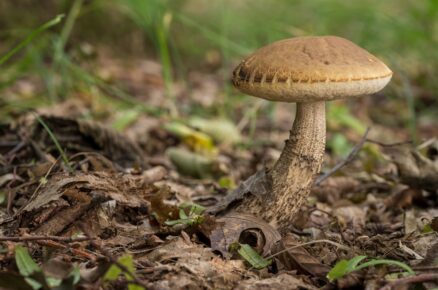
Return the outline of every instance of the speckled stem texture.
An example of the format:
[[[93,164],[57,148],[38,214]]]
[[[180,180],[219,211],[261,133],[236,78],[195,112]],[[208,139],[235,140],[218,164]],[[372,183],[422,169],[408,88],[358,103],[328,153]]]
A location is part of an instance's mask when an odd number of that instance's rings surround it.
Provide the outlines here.
[[[325,113],[325,101],[320,102],[298,103],[296,117],[288,140],[279,159],[269,173],[269,175],[272,180],[272,193],[261,196],[253,196],[245,200],[240,211],[244,208],[249,212],[255,214],[279,229],[284,230],[289,226],[300,207],[306,200],[309,193],[315,177],[320,170],[323,161],[325,145],[326,126]]]

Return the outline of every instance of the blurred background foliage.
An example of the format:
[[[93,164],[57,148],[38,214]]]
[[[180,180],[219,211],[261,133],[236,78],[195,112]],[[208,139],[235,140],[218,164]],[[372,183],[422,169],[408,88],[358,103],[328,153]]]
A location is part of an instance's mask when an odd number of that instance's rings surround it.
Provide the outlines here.
[[[368,0],[359,1],[323,0],[220,0],[45,0],[41,1],[23,0],[1,0],[0,5],[0,56],[4,55],[39,26],[60,14],[65,14],[63,22],[40,34],[18,54],[0,66],[0,107],[1,121],[7,120],[26,110],[63,101],[79,93],[91,95],[101,103],[111,103],[113,110],[125,112],[123,119],[116,122],[115,127],[121,130],[131,120],[143,113],[177,115],[207,115],[227,117],[236,120],[239,114],[254,120],[261,111],[272,118],[276,113],[274,105],[257,102],[240,94],[231,88],[229,81],[232,69],[242,57],[259,47],[280,39],[297,36],[330,34],[345,37],[365,48],[386,62],[395,73],[392,83],[383,93],[356,104],[346,102],[332,103],[328,111],[333,121],[328,126],[336,129],[344,125],[360,135],[366,129],[365,123],[376,122],[389,127],[408,129],[407,137],[413,139],[424,134],[429,137],[435,133],[438,111],[438,48],[438,0],[392,0],[388,1]],[[102,54],[121,59],[154,59],[161,64],[160,70],[166,103],[164,107],[153,107],[149,103],[139,99],[127,88],[107,79],[98,71],[105,68],[102,63],[94,62],[95,54]],[[190,90],[193,86],[190,77],[193,70],[205,75],[213,74],[221,85],[214,104],[207,106],[183,106],[179,104],[181,97],[191,99]],[[36,90],[16,89],[17,82],[31,78],[40,83]],[[344,152],[346,140],[335,136],[331,141]],[[175,83],[184,84],[187,93],[181,94]]]

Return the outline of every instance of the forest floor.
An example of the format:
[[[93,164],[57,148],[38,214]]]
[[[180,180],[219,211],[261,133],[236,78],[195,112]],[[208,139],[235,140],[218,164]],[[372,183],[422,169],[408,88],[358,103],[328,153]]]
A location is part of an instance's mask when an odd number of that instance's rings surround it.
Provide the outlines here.
[[[342,147],[342,144],[327,151],[323,171],[306,203],[284,236],[268,224],[246,214],[210,215],[204,210],[213,207],[250,175],[270,167],[278,157],[292,124],[292,105],[269,108],[269,103],[253,99],[250,109],[235,106],[236,120],[212,119],[206,114],[201,119],[183,116],[187,108],[211,107],[220,93],[220,79],[217,75],[193,73],[190,88],[177,82],[172,89],[177,98],[173,102],[180,115],[177,118],[161,113],[169,107],[158,64],[152,61],[134,61],[126,64],[107,57],[96,72],[106,82],[116,83],[135,97],[136,106],[123,108],[120,94],[112,99],[80,89],[75,94],[58,103],[15,114],[13,120],[0,126],[0,289],[404,289],[413,283],[422,284],[424,290],[438,287],[438,128],[433,123],[419,126],[417,134],[426,142],[413,146],[406,128],[394,130],[372,124],[369,131],[362,130],[360,135],[333,120],[328,120],[329,141],[340,134],[357,146]],[[19,95],[26,102],[25,95],[39,90],[41,82],[37,79],[23,79],[5,91],[5,99]],[[357,101],[352,113],[359,118],[371,114],[393,114],[386,112],[385,104],[370,105],[371,96]],[[342,158],[333,153],[341,146]],[[344,166],[333,172],[330,169],[339,164]]]

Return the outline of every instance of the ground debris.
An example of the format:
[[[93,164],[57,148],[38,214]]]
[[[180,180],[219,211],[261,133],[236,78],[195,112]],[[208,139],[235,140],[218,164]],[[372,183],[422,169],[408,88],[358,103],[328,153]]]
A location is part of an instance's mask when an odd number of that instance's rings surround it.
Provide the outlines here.
[[[386,148],[386,152],[390,157],[392,161],[396,164],[401,182],[413,188],[428,190],[435,193],[438,188],[438,160],[431,159],[435,155],[425,156],[417,150],[404,146],[399,147],[394,147]]]
[[[230,250],[230,246],[234,243],[247,243],[259,249],[261,255],[265,256],[271,254],[273,249],[274,245],[280,241],[281,237],[278,231],[265,222],[251,215],[239,214],[231,214],[215,220],[214,225],[206,227],[201,225],[201,230],[205,236],[209,238],[212,250],[219,251],[225,258],[230,258],[234,255]],[[247,241],[251,239],[251,243]],[[252,230],[249,233],[248,230]]]

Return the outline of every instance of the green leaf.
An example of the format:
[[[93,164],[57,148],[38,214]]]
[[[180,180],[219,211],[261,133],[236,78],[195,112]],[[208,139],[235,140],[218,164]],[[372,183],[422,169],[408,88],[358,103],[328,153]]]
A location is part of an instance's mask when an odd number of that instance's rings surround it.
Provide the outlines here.
[[[60,286],[62,282],[62,280],[60,279],[55,278],[51,277],[46,277],[47,284],[52,288],[55,287]]]
[[[219,186],[224,188],[231,189],[235,188],[236,186],[236,185],[233,179],[229,176],[222,176],[218,181]]]
[[[327,278],[331,281],[333,281],[342,277],[351,272],[355,271],[356,268],[358,264],[366,258],[366,256],[356,256],[349,260],[342,260],[337,263],[327,275]]]
[[[118,260],[118,262],[126,268],[129,272],[130,273],[124,273],[124,276],[125,274],[127,280],[132,280],[135,272],[135,269],[132,256],[128,254],[121,256]],[[113,281],[117,279],[120,274],[122,274],[122,271],[117,265],[113,264],[104,275],[104,281]]]
[[[128,290],[145,290],[144,287],[141,286],[136,284],[130,283],[128,285]]]
[[[235,124],[229,120],[225,119],[207,119],[196,117],[189,120],[189,125],[197,129],[198,129],[212,137],[215,142],[220,143],[233,144],[238,142],[242,139],[239,131]]]
[[[331,281],[337,280],[347,274],[348,261],[346,260],[342,260],[338,262],[337,262],[333,268],[331,269],[327,275],[327,278]]]
[[[180,209],[179,211],[179,215],[180,219],[183,219],[184,220],[189,218],[186,214],[184,210],[185,209]]]
[[[215,152],[216,148],[213,143],[213,141],[211,137],[203,132],[197,131],[181,123],[175,122],[170,122],[165,124],[164,125],[164,129],[174,135],[181,139],[184,143],[195,151],[200,152]]]
[[[359,263],[363,261],[367,256],[358,256],[348,260],[342,260],[337,263],[327,275],[327,277],[331,282],[342,277],[349,273],[354,271],[358,271],[367,267],[384,264],[387,265],[392,265],[397,266],[405,270],[409,275],[415,275],[415,272],[409,266],[404,263],[397,261],[393,260],[381,259],[374,259],[359,265]]]
[[[128,269],[129,273],[125,273],[125,275],[128,280],[132,280],[135,272],[135,268],[132,255],[127,254],[119,258],[118,262],[124,266]]]
[[[353,147],[352,145],[344,135],[339,133],[334,133],[332,137],[328,140],[327,141],[327,146],[333,151],[334,155],[338,156],[345,157],[349,154]]]
[[[72,271],[69,276],[74,278],[73,279],[72,285],[73,283],[73,285],[77,284],[80,280],[81,276],[80,275],[80,268],[78,267],[74,267]]]
[[[165,224],[165,225],[169,226],[173,226],[179,224],[188,224],[188,219],[179,219],[175,220],[168,220],[164,222]]]
[[[184,208],[190,207],[189,216],[197,215],[201,215],[206,209],[206,208],[200,205],[196,204],[192,203],[194,204],[189,204]],[[179,206],[182,208],[184,207]]]
[[[119,267],[113,264],[107,271],[104,276],[103,279],[105,281],[112,281],[116,280],[122,271]]]
[[[18,269],[21,275],[26,277],[30,276],[34,273],[40,271],[41,271],[41,269],[33,260],[30,256],[26,248],[23,247],[19,245],[17,245],[15,249],[15,258]]]
[[[262,269],[270,265],[272,261],[270,260],[265,259],[258,254],[252,247],[247,244],[240,244],[240,248],[239,248],[238,252],[242,258],[243,258],[253,267],[257,269]]]
[[[347,271],[350,272],[354,271],[359,263],[365,259],[367,257],[365,256],[356,256],[349,260],[347,266]]]
[[[123,111],[119,114],[116,115],[116,120],[112,123],[112,127],[117,131],[119,131],[119,132],[123,130],[138,119],[141,115],[141,111],[137,109],[131,109],[133,110],[129,110]]]
[[[182,203],[179,207],[179,218],[181,219],[173,220],[169,220],[165,221],[165,225],[172,226],[177,224],[194,225],[202,223],[204,219],[202,215],[206,208],[200,205],[196,204]],[[189,208],[190,206],[189,215],[186,214],[185,209]]]

